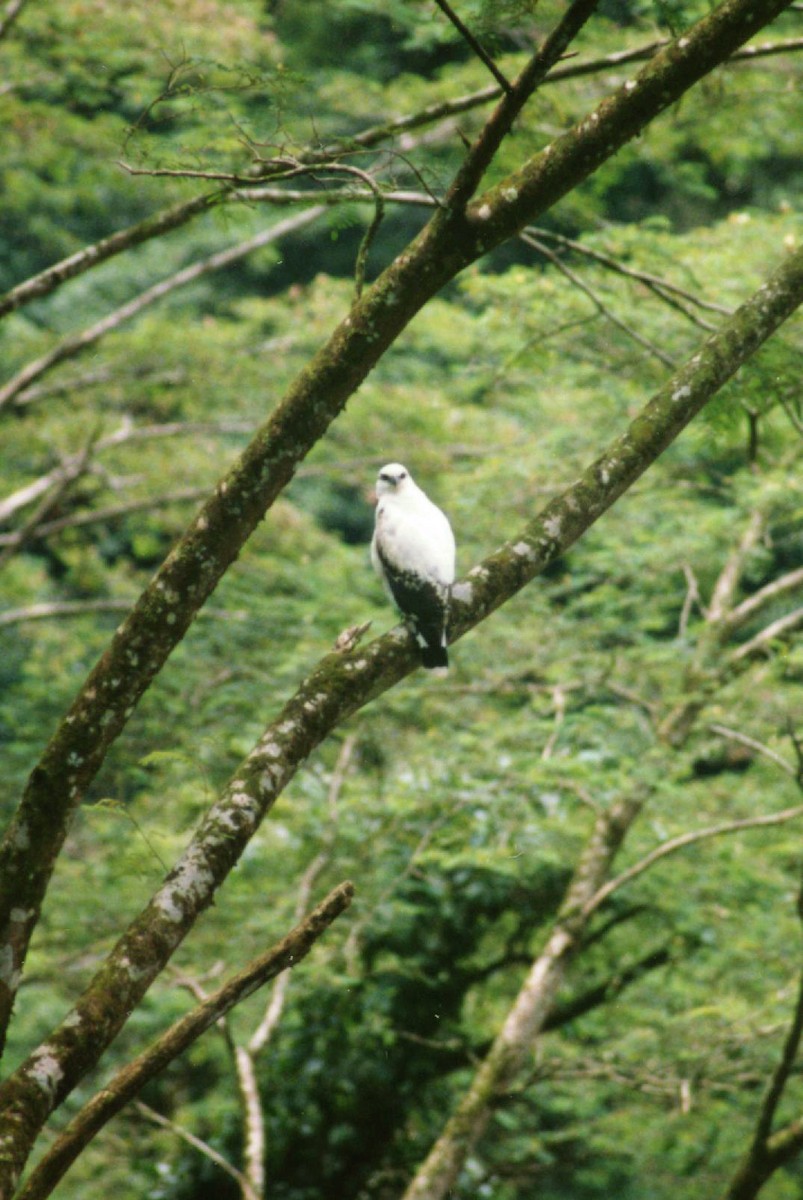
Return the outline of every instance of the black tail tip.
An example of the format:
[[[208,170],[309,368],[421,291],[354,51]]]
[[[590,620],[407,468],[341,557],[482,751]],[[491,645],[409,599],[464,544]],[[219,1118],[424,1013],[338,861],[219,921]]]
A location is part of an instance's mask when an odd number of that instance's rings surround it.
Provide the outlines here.
[[[441,669],[448,669],[449,663],[448,654],[446,648],[440,645],[423,647],[421,651],[421,661],[424,668],[428,670]]]

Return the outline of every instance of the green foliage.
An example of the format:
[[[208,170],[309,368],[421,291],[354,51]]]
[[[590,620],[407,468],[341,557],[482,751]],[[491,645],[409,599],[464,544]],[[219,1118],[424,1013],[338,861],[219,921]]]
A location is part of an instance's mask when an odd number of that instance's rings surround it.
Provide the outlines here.
[[[644,785],[654,794],[622,858],[630,863],[676,833],[799,803],[795,780],[709,726],[733,727],[793,761],[787,722],[801,711],[802,650],[784,639],[721,687],[686,745],[673,752],[656,735],[660,720],[685,698],[706,602],[755,509],[764,513],[764,534],[747,556],[737,601],[803,562],[798,328],[790,323],[583,542],[455,648],[448,682],[413,676],[353,718],[294,779],[176,962],[210,988],[288,930],[304,869],[325,852],[314,895],[347,876],[355,881],[359,901],[292,975],[282,1022],[258,1066],[267,1127],[269,1194],[288,1200],[394,1196],[422,1157],[498,1028],[541,941],[598,807]],[[700,339],[722,305],[738,305],[800,231],[787,202],[795,184],[792,56],[722,71],[544,219],[627,268],[674,281],[670,307],[643,278],[626,277],[543,236],[558,261],[526,247],[467,271],[410,326],[298,473],[133,716],[74,824],[32,951],[9,1052],[10,1067],[62,1016],[124,924],[143,906],[215,795],[299,681],[346,627],[370,619],[378,633],[395,622],[367,563],[375,466],[401,457],[453,519],[461,574],[510,537],[593,458]],[[640,877],[599,915],[557,1007],[569,1016],[546,1035],[465,1170],[454,1196],[514,1200],[714,1194],[743,1150],[788,1017],[794,986],[799,839],[792,826],[704,842]],[[116,11],[98,2],[32,5],[3,49],[11,87],[0,95],[4,147],[0,282],[9,285],[90,241],[189,193],[187,184],[129,177],[112,164],[121,154],[149,164],[242,169],[253,155],[318,143],[487,83],[487,71],[429,4],[330,4],[187,3]],[[65,488],[49,517],[68,524],[2,566],[3,607],[131,601],[185,525],[193,503],[175,492],[210,489],[351,303],[354,252],[369,210],[349,207],[249,264],[203,278],[60,369],[2,431],[5,495],[97,442],[90,469]],[[121,619],[118,611],[87,611],[0,627],[0,726],[7,816],[43,741]],[[166,274],[264,227],[266,210],[229,207],[91,273],[6,322],[1,337],[8,374]],[[64,1197],[226,1197],[232,1181],[170,1134],[127,1112],[94,1143],[60,1187]],[[243,1131],[224,1040],[213,1030],[148,1088],[147,1102],[241,1163]],[[624,76],[605,74],[543,88],[490,175],[499,174],[566,128]],[[635,45],[694,17],[695,6],[608,3],[579,44],[588,57]],[[460,8],[513,75],[523,44],[558,8],[478,2]],[[192,1002],[166,974],[114,1046],[108,1068],[126,1061]],[[456,137],[416,152],[423,180],[438,188],[463,151]],[[405,211],[385,221],[370,256],[377,270],[421,219]],[[737,646],[794,606],[784,593],[735,632]],[[265,1008],[256,995],[232,1016],[233,1034],[245,1041]],[[799,1170],[769,1185],[768,1200],[799,1194]],[[337,754],[352,736],[352,761],[337,791]],[[56,1116],[59,1127],[89,1095],[88,1086]],[[571,1007],[600,986],[608,1002]],[[481,115],[464,113],[459,126],[470,137]],[[5,527],[21,528],[27,505]]]

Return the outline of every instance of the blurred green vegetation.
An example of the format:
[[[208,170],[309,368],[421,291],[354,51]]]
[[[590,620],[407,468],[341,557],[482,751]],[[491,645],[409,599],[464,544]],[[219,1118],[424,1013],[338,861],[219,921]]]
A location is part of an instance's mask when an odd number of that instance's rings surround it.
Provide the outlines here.
[[[800,788],[763,755],[717,735],[711,723],[732,727],[794,761],[788,728],[802,713],[803,651],[785,640],[721,685],[687,743],[654,767],[658,722],[683,695],[707,600],[754,511],[764,514],[763,534],[747,558],[739,599],[803,563],[799,325],[788,324],[604,520],[550,571],[455,647],[447,682],[416,674],[353,718],[298,774],[176,961],[180,971],[208,982],[237,969],[290,927],[303,871],[325,849],[315,895],[348,876],[359,899],[291,978],[282,1021],[260,1062],[270,1195],[282,1200],[395,1197],[459,1097],[518,989],[594,818],[591,809],[646,783],[655,793],[622,861],[679,832],[800,803]],[[75,822],[36,935],[14,1021],[10,1067],[65,1013],[104,953],[149,896],[209,803],[301,678],[347,626],[370,619],[378,632],[396,621],[367,565],[376,466],[400,458],[452,518],[462,573],[510,536],[590,461],[720,318],[714,307],[738,305],[801,233],[791,202],[799,183],[793,54],[723,68],[544,218],[542,239],[558,261],[521,243],[467,271],[413,322],[298,473],[135,713]],[[49,1],[27,8],[0,49],[7,85],[0,93],[0,285],[7,287],[101,237],[211,183],[128,175],[117,164],[245,171],[254,155],[317,144],[487,84],[488,75],[432,5],[194,0],[135,8]],[[454,1197],[639,1200],[716,1194],[743,1151],[791,1009],[798,967],[800,834],[795,825],[704,842],[646,873],[599,916],[557,1009],[566,1019],[546,1035],[467,1166]],[[2,607],[133,601],[193,511],[177,490],[210,488],[349,306],[355,250],[371,212],[354,206],[177,293],[48,376],[2,425],[4,496],[86,450],[90,461],[48,515],[65,527],[31,542],[1,568]],[[0,625],[0,727],[7,817],[42,744],[121,618],[116,609]],[[104,266],[7,319],[0,331],[5,377],[157,280],[288,215],[262,207],[230,205]],[[97,1139],[60,1186],[61,1197],[211,1199],[237,1195],[233,1181],[170,1133],[126,1112]],[[239,1164],[243,1134],[229,1056],[213,1030],[147,1090],[146,1101]],[[555,137],[626,76],[621,69],[550,85],[537,94],[493,168],[492,180]],[[582,56],[595,57],[664,37],[703,5],[608,2],[578,41]],[[559,7],[482,2],[460,6],[510,73]],[[103,1069],[53,1120],[57,1129],[101,1081],[192,1003],[168,971],[124,1030]],[[409,150],[420,178],[437,190],[459,159],[463,143],[453,135]],[[425,219],[406,207],[388,216],[368,260],[375,273]],[[670,306],[647,284],[548,240],[553,233],[678,286]],[[782,594],[735,634],[737,645],[795,606]],[[800,1197],[803,1166],[775,1175],[766,1200]],[[258,994],[233,1014],[234,1035],[247,1039],[266,1003]],[[603,983],[610,999],[573,1014],[572,1003]],[[348,736],[354,752],[335,798],[338,757]],[[459,118],[464,136],[478,129],[482,109]],[[0,532],[20,528],[31,508],[20,509]],[[777,22],[771,37],[791,36],[791,19]]]

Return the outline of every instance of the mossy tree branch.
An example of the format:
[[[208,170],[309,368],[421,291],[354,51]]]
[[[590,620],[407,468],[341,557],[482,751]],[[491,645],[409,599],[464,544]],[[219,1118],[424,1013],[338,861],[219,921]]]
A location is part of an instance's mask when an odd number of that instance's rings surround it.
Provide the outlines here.
[[[66,1019],[0,1088],[0,1101],[6,1112],[4,1156],[0,1158],[0,1194],[16,1179],[46,1117],[97,1062],[227,876],[275,800],[306,758],[339,723],[415,669],[418,660],[412,637],[401,627],[350,653],[332,653],[322,660],[271,724],[201,824],[186,851],[142,913],[132,923]],[[803,300],[803,250],[798,251],[723,325],[647,404],[629,427],[578,480],[521,531],[520,535],[484,560],[454,587],[453,641],[520,590],[557,555],[563,553],[637,479],[734,372]]]

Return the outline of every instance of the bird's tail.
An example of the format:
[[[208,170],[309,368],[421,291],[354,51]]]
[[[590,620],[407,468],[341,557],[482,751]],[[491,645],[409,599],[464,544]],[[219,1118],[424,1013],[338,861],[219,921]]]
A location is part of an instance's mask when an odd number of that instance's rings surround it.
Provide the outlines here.
[[[445,646],[440,644],[427,644],[421,647],[421,659],[423,667],[428,670],[440,669],[444,670],[448,670],[449,663],[447,650]]]

